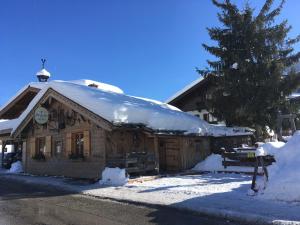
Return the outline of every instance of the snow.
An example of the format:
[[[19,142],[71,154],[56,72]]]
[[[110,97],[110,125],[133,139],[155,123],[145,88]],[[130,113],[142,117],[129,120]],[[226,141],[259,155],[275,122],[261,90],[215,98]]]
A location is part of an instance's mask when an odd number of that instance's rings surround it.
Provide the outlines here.
[[[43,69],[39,71],[35,74],[38,76],[45,76],[49,77],[52,75],[45,69]]]
[[[300,202],[300,152],[299,148],[300,144],[300,131],[297,131],[289,140],[285,145],[282,145],[282,147],[271,150],[275,157],[276,163],[275,163],[268,167],[269,175],[269,182],[267,185],[267,187],[263,193],[262,198],[296,202]]]
[[[14,151],[14,145],[5,145],[5,149],[6,149],[5,153],[15,152]],[[0,143],[0,154],[2,151],[2,146]]]
[[[263,147],[261,146],[260,146],[256,149],[255,154],[256,157],[261,156],[266,156],[267,154],[267,153]]]
[[[182,89],[177,92],[172,96],[165,101],[167,103],[169,103],[184,93],[188,90],[190,89],[202,81],[204,79],[202,76],[200,77],[186,86]]]
[[[127,95],[90,87],[72,82],[62,81],[51,81],[43,84],[39,92],[30,103],[26,110],[22,113],[13,127],[12,133],[14,133],[20,124],[27,116],[49,88],[54,90],[110,122],[114,124],[143,124],[151,129],[159,131],[179,131],[201,135],[218,136],[226,135],[231,136],[245,134],[252,134],[240,128],[229,128],[211,125],[205,121],[189,114],[181,111],[169,105],[153,100],[135,97]]]
[[[23,168],[22,163],[21,161],[17,161],[17,162],[12,163],[11,168],[7,171],[10,173],[21,173],[23,172]]]
[[[128,176],[127,178],[125,169],[115,168],[110,168],[106,167],[102,172],[102,178],[99,182],[100,185],[117,186],[121,186],[125,185],[128,181]]]
[[[232,64],[231,68],[234,69],[238,69],[238,63],[236,62],[233,64]]]
[[[104,91],[112,92],[122,94],[124,94],[123,90],[119,88],[119,87],[104,83],[96,81],[85,79],[80,79],[82,80],[78,80],[68,81],[75,84],[77,84],[87,86],[94,84],[97,85],[97,88]]]
[[[273,156],[277,153],[279,149],[285,145],[285,143],[283,142],[278,141],[276,142],[268,142],[261,145],[261,147],[265,150],[267,155],[273,155]]]
[[[222,164],[223,159],[221,155],[217,154],[210,154],[205,160],[198,163],[192,170],[196,171],[200,171],[219,172],[227,172],[225,171],[232,172],[252,172],[255,170],[251,167],[245,167],[231,166],[227,166],[225,169],[224,166]]]
[[[11,120],[0,120],[0,132],[3,131],[10,132],[16,125],[17,127],[17,125],[19,121],[18,119],[15,119]]]
[[[193,175],[167,177],[141,182],[128,182],[126,185],[117,187],[100,185],[99,183],[83,185],[84,184],[75,184],[64,178],[30,176],[5,174],[6,179],[15,179],[28,183],[34,184],[55,186],[63,189],[81,193],[90,196],[94,196],[125,201],[131,201],[149,204],[167,205],[170,207],[193,210],[194,211],[211,215],[244,220],[249,222],[249,224],[257,224],[261,222],[272,224],[299,224],[300,218],[300,204],[294,203],[294,204],[271,200],[262,199],[255,196],[249,196],[248,191],[251,184],[251,176],[238,174],[215,174]]]
[[[296,93],[293,93],[289,96],[287,97],[291,99],[300,97],[300,93],[298,92],[294,92]]]

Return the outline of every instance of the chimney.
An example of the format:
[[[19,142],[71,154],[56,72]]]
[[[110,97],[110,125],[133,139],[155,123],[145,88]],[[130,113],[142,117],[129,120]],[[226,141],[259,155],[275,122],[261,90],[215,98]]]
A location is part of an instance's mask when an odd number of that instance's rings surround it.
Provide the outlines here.
[[[46,59],[41,59],[42,63],[42,70],[38,71],[36,74],[37,77],[39,82],[47,82],[51,75],[45,68],[45,65]]]

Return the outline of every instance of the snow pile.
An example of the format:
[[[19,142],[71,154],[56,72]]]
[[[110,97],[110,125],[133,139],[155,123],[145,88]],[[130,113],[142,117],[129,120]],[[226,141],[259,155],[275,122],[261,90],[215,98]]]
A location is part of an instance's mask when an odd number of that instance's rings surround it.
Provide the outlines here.
[[[266,189],[263,193],[262,198],[274,199],[286,201],[300,201],[300,148],[299,150],[300,142],[300,131],[297,131],[289,141],[275,152],[275,157],[276,163],[268,167],[269,173],[269,182]]]
[[[217,154],[210,154],[205,160],[198,163],[192,170],[197,171],[201,171],[218,172],[222,171],[237,172],[252,172],[255,170],[251,167],[245,167],[231,166],[227,166],[225,169],[224,166],[222,164],[223,159],[221,155]]]
[[[210,171],[214,172],[215,171],[219,171],[225,168],[222,165],[222,159],[221,155],[215,154],[211,154],[203,161],[198,163],[193,169],[193,170],[200,171]]]
[[[11,168],[7,171],[10,173],[22,173],[23,171],[23,167],[21,161],[17,161],[17,162],[12,163]]]
[[[261,146],[264,150],[266,153],[266,155],[272,155],[274,156],[278,152],[280,148],[284,146],[286,144],[283,142],[278,141],[276,142],[268,142],[264,144],[261,145]]]
[[[127,178],[125,169],[115,168],[110,168],[107,167],[103,170],[102,174],[102,178],[99,182],[99,184],[103,185],[114,186],[121,186],[125,185],[128,181],[128,176]]]
[[[267,154],[266,150],[262,147],[260,146],[256,149],[255,154],[256,157],[261,156],[266,156]]]

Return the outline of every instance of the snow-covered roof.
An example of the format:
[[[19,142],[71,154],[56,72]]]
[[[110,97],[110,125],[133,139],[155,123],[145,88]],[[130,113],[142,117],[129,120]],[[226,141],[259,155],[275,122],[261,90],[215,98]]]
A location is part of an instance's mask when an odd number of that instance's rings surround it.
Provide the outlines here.
[[[45,69],[43,69],[39,71],[35,74],[38,76],[45,76],[49,77],[52,75]]]
[[[187,91],[202,81],[204,79],[202,76],[200,77],[186,86],[182,89],[177,92],[165,101],[167,103],[169,103]]]
[[[82,79],[78,80],[74,80],[70,81],[69,82],[86,86],[88,86],[92,84],[96,84],[98,89],[100,89],[104,91],[106,91],[118,93],[124,93],[123,90],[116,86],[100,82],[92,80]],[[11,98],[3,105],[0,108],[0,112],[22,93],[29,87],[40,89],[44,88],[47,83],[48,82],[32,82],[22,88]],[[54,82],[56,82],[55,79]]]
[[[19,120],[17,119],[14,119],[10,120],[0,120],[0,133],[6,132],[4,133],[10,133],[17,124]]]
[[[297,91],[293,93],[289,96],[287,97],[290,99],[299,98],[300,96],[300,90],[297,90]]]
[[[106,120],[114,124],[142,124],[151,129],[165,131],[179,131],[201,135],[221,136],[226,135],[232,136],[233,135],[250,134],[242,129],[227,128],[211,125],[205,121],[187,113],[181,111],[175,107],[169,105],[155,100],[136,97],[109,90],[105,90],[88,86],[86,82],[50,81],[51,82],[39,83],[32,83],[28,86],[38,87],[41,89],[39,92],[30,103],[27,108],[12,125],[12,133],[14,133],[18,127],[48,90],[52,89]],[[3,128],[0,122],[0,130]]]
[[[95,85],[98,87],[95,87],[104,91],[115,92],[115,93],[124,94],[123,90],[116,86],[100,82],[91,80],[83,79],[79,80],[75,80],[71,81],[70,82],[81,85],[87,86],[91,85]]]

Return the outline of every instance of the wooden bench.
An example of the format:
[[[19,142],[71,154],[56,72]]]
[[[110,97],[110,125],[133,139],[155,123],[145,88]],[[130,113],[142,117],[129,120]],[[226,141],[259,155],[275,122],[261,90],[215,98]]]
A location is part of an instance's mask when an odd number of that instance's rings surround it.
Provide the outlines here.
[[[226,152],[226,151],[222,153],[222,157],[223,159],[222,164],[225,168],[229,166],[233,166],[250,167],[255,167],[256,165],[255,148],[236,148],[231,152]],[[265,166],[268,166],[272,164],[275,160],[273,156],[269,155],[265,156],[264,155],[264,160]]]
[[[155,160],[155,156],[154,153],[138,152],[131,152],[133,153],[128,153],[122,158],[113,158],[107,159],[107,164],[106,166],[110,167],[114,167],[125,168],[128,174],[129,173],[145,173],[151,171],[155,171],[157,168],[157,164]]]

